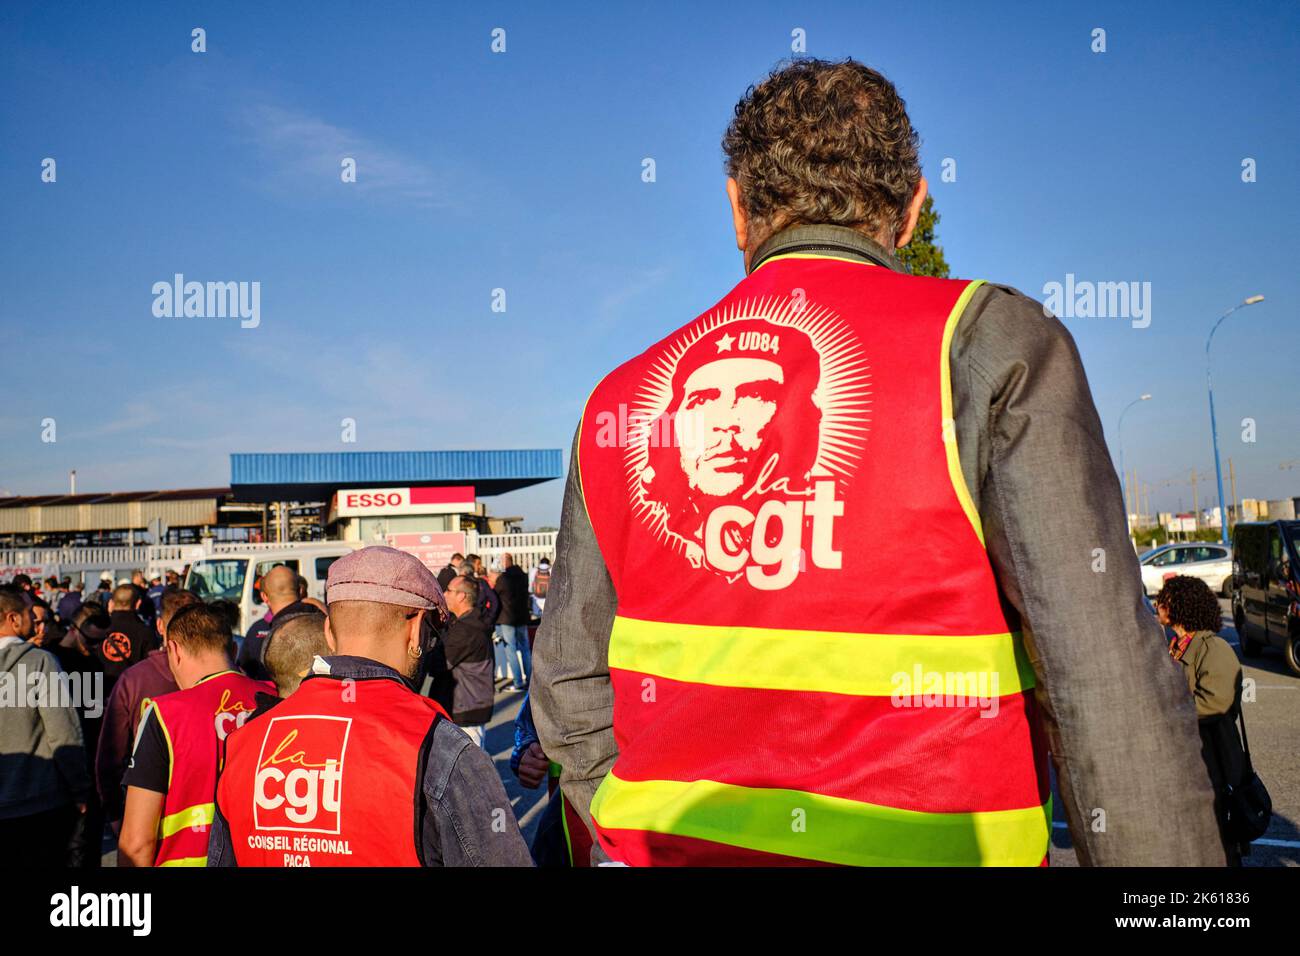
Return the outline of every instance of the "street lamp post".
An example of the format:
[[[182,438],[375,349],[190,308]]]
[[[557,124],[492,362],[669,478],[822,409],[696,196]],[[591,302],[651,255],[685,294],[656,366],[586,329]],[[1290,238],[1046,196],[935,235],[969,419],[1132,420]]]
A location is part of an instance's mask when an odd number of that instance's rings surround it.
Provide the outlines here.
[[[1210,348],[1215,333],[1222,322],[1235,311],[1246,306],[1255,304],[1264,300],[1264,296],[1256,294],[1249,297],[1231,308],[1221,315],[1212,328],[1206,341],[1206,362],[1207,384],[1216,475],[1217,491],[1220,510],[1221,543],[1225,545],[1229,544],[1228,531],[1228,514],[1225,506],[1221,465],[1217,437],[1217,428],[1211,375]]]
[[[1127,475],[1124,463],[1124,451],[1122,427],[1125,414],[1133,407],[1140,403],[1151,399],[1152,395],[1148,393],[1142,395],[1124,408],[1119,416],[1118,433],[1121,473],[1126,521],[1126,526],[1131,534],[1133,529],[1129,517],[1129,504]]]

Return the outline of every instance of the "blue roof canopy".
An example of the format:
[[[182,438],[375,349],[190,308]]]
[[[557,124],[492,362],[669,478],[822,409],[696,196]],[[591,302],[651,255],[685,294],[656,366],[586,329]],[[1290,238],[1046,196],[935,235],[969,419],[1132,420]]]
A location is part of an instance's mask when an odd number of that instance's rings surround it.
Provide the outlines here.
[[[340,488],[445,485],[473,485],[479,497],[499,494],[562,477],[564,471],[561,449],[514,449],[446,451],[231,453],[231,488],[237,499],[248,501],[290,501],[325,500]]]

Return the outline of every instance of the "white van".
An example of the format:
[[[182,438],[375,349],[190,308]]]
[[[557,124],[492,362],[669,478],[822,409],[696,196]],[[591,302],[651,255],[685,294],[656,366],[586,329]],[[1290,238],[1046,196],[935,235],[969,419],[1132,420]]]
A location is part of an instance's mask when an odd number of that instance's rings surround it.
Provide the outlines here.
[[[240,634],[245,634],[254,622],[269,612],[256,588],[264,575],[277,565],[287,565],[307,581],[307,595],[324,601],[328,569],[335,560],[363,546],[361,542],[331,541],[306,543],[253,545],[244,547],[225,545],[194,559],[183,585],[207,602],[230,599],[240,607]]]

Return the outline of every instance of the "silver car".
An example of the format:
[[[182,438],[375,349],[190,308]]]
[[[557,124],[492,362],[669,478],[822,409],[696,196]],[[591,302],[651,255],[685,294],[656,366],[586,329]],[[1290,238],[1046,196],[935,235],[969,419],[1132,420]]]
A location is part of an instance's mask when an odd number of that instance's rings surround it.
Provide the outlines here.
[[[1166,545],[1145,553],[1140,558],[1142,580],[1145,592],[1149,595],[1157,594],[1168,577],[1183,575],[1202,579],[1216,593],[1230,598],[1233,576],[1231,547],[1217,542],[1184,542]]]

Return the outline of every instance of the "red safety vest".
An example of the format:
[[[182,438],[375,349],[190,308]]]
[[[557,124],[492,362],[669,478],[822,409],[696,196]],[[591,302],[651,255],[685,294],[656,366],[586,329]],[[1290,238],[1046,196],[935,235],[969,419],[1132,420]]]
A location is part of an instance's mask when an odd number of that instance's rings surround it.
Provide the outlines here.
[[[630,864],[1040,865],[1046,859],[1051,819],[1046,753],[1034,710],[1034,676],[985,552],[981,522],[962,478],[953,418],[948,346],[963,309],[979,283],[914,277],[843,257],[779,255],[762,264],[714,308],[614,371],[597,386],[583,411],[578,466],[586,506],[619,600],[609,647],[617,759],[590,806],[600,843],[612,859]]]
[[[227,823],[238,866],[421,866],[418,842],[422,760],[436,721],[447,717],[442,707],[393,678],[343,679],[313,674],[291,696],[228,740],[225,769],[218,784],[217,802]]]
[[[160,824],[155,866],[206,866],[209,830],[214,814],[214,795],[220,766],[221,743],[229,733],[241,725],[256,707],[255,692],[275,691],[272,684],[256,681],[232,670],[209,676],[190,688],[161,695],[145,705],[153,707],[169,749],[169,780]]]

